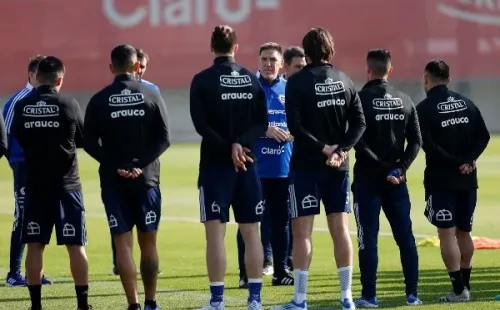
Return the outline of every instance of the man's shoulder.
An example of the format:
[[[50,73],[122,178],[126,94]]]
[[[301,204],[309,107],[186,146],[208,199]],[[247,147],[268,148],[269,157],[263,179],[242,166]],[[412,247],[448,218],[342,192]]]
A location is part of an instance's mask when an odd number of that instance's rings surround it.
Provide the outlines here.
[[[20,100],[27,96],[33,90],[26,87],[23,88],[15,92],[7,101],[4,107],[4,110],[8,109],[13,103],[15,103]]]
[[[155,84],[147,80],[141,79],[140,82],[145,85],[153,89],[154,90],[159,92],[159,87]]]

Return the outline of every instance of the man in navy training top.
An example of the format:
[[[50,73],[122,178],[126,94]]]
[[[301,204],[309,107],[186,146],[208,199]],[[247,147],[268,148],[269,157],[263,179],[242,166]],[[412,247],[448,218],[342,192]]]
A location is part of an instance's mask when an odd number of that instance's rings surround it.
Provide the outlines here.
[[[273,285],[293,285],[293,278],[288,271],[287,261],[288,257],[289,225],[288,191],[289,181],[288,177],[292,146],[292,138],[288,131],[285,112],[285,94],[286,80],[279,76],[279,72],[283,64],[282,53],[282,47],[276,43],[267,43],[260,46],[259,69],[259,81],[263,88],[266,95],[269,126],[265,136],[261,137],[255,144],[258,173],[261,179],[262,188],[265,204],[265,211],[268,215],[274,267]],[[244,263],[241,252],[244,252],[244,244],[239,232],[238,246],[240,269],[240,288],[246,281]]]
[[[363,106],[367,127],[362,137],[355,146],[356,160],[354,167],[354,180],[352,188],[354,196],[354,207],[358,228],[359,262],[362,288],[361,297],[356,303],[357,307],[373,308],[378,306],[376,295],[376,286],[378,263],[378,240],[381,210],[383,210],[392,229],[393,235],[399,249],[405,284],[406,304],[410,306],[418,306],[423,304],[418,297],[418,255],[410,217],[411,204],[406,181],[406,172],[416,158],[422,144],[422,139],[415,107],[409,96],[389,85],[387,80],[392,71],[391,52],[381,49],[368,51],[367,58],[367,72],[369,79],[359,94]]]
[[[147,67],[149,63],[149,57],[147,53],[142,49],[136,48],[137,57],[139,64],[139,68],[136,74],[138,80],[142,83],[156,91],[160,94],[161,93],[157,85],[142,78],[146,71]],[[113,260],[113,266],[112,273],[115,275],[119,275],[119,274],[116,262],[116,248],[112,236],[111,239],[112,250]],[[161,270],[157,272],[161,275]],[[140,271],[137,272],[140,273]]]
[[[21,274],[22,259],[25,245],[21,243],[22,220],[25,195],[25,185],[26,169],[24,161],[23,151],[11,129],[16,103],[30,93],[34,87],[37,87],[36,75],[39,62],[45,57],[38,55],[30,59],[28,66],[28,81],[25,87],[14,94],[7,102],[3,110],[3,116],[5,123],[8,140],[8,149],[6,155],[10,166],[13,172],[14,182],[14,191],[15,205],[14,222],[11,236],[10,255],[10,267],[9,272],[6,278],[6,287],[21,287],[26,285],[26,280]],[[47,285],[53,283],[43,276],[42,284]]]

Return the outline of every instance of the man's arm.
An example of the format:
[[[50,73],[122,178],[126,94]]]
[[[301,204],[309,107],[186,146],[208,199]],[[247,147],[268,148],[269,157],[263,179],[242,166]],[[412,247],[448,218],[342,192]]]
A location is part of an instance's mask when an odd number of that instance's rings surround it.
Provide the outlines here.
[[[218,133],[209,126],[206,120],[205,113],[203,107],[203,102],[207,98],[203,98],[202,87],[202,82],[197,74],[193,79],[190,89],[190,113],[193,124],[198,134],[209,143],[221,146],[229,147],[229,142],[225,141]]]
[[[238,137],[235,142],[244,145],[251,145],[256,140],[265,135],[268,128],[267,102],[265,97],[265,93],[260,84],[258,84],[258,91],[254,100],[253,105],[253,126],[248,130]]]
[[[477,160],[486,148],[488,144],[490,139],[490,135],[483,118],[481,113],[477,107],[471,111],[475,112],[474,119],[475,119],[474,124],[474,143],[470,149],[465,157],[464,163],[471,163]]]
[[[100,123],[97,98],[96,100],[95,95],[89,102],[86,109],[84,121],[83,126],[83,146],[85,151],[98,162],[101,163],[104,159],[101,146],[99,142],[100,138]]]
[[[4,156],[7,150],[7,137],[5,125],[3,116],[0,115],[0,158]]]
[[[431,130],[427,117],[427,114],[423,105],[419,104],[416,109],[423,143],[422,148],[428,155],[440,160],[445,161],[451,162],[455,164],[460,165],[464,163],[462,159],[450,154],[434,142],[432,137]]]
[[[141,157],[134,161],[133,166],[142,169],[149,165],[161,156],[167,149],[170,145],[170,137],[168,120],[168,116],[166,108],[166,104],[159,93],[154,92],[153,102],[154,102],[153,108],[154,116],[154,121],[149,125],[153,128],[152,130],[155,134],[156,139],[148,146]]]
[[[76,129],[75,134],[74,140],[75,142],[75,146],[78,148],[83,148],[84,146],[83,132],[84,124],[83,118],[78,101],[76,99],[72,99],[71,102],[70,111],[71,115],[70,116],[75,122]]]
[[[349,104],[347,112],[348,129],[345,135],[344,140],[339,143],[338,150],[344,152],[348,152],[359,140],[362,136],[366,128],[366,123],[362,107],[362,104],[358,94],[353,85],[351,91],[351,101]]]
[[[400,159],[398,167],[404,173],[408,170],[410,166],[416,158],[420,149],[422,146],[422,137],[419,124],[417,113],[414,105],[412,101],[411,106],[411,110],[408,121],[406,125],[406,129],[405,131],[407,143],[404,153]]]
[[[354,147],[356,153],[374,163],[378,166],[384,169],[391,169],[390,165],[376,155],[373,151],[367,144],[363,137],[361,137],[358,141],[358,142]]]
[[[285,109],[287,120],[289,130],[295,141],[300,140],[306,147],[322,152],[326,145],[324,142],[319,140],[315,137],[307,130],[303,127],[301,117],[301,107],[297,87],[300,87],[300,81],[297,80],[295,75],[295,80],[293,76],[288,80],[285,92]]]

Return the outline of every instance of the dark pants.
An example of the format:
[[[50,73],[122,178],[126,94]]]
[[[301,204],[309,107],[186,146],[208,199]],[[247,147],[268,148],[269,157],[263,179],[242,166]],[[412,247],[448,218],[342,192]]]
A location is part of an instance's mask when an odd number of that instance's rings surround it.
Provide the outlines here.
[[[270,234],[270,242],[272,250],[272,254],[274,265],[275,276],[280,276],[284,274],[288,266],[289,246],[289,236],[290,230],[289,223],[290,213],[288,203],[288,189],[290,182],[288,178],[276,178],[274,179],[261,179],[263,194],[265,201],[265,205],[264,218],[261,227],[261,237],[263,242],[265,259],[270,253],[266,250],[265,237]],[[244,259],[244,244],[240,232],[238,231],[237,241],[238,243],[238,258],[240,275],[244,275],[245,268]],[[269,224],[265,225],[266,217]]]
[[[394,185],[383,181],[371,182],[355,181],[353,188],[355,212],[358,229],[359,260],[362,288],[362,297],[367,298],[374,298],[376,294],[376,286],[378,262],[378,240],[380,211],[383,210],[392,229],[393,234],[400,251],[400,255],[405,281],[407,295],[417,295],[418,283],[418,254],[412,228],[412,222],[410,216],[411,205],[406,184]]]
[[[24,162],[12,163],[11,166],[13,172],[14,182],[14,190],[15,204],[14,221],[11,235],[10,254],[10,266],[9,273],[13,275],[21,272],[22,259],[25,246],[22,242],[22,233],[23,219],[25,195],[25,188],[26,168]]]

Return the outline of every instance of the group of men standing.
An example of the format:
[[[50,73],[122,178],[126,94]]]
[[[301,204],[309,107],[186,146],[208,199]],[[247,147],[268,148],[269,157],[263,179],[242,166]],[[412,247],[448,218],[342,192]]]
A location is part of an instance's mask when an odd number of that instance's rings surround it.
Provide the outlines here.
[[[474,250],[470,234],[477,197],[477,160],[488,144],[489,134],[479,110],[469,99],[447,88],[450,78],[448,65],[443,60],[433,60],[424,68],[424,82],[427,98],[416,107],[408,96],[388,84],[392,68],[391,54],[385,50],[370,50],[366,59],[368,82],[359,93],[350,78],[330,63],[334,55],[333,39],[324,28],[312,28],[302,39],[302,48],[292,47],[284,51],[278,43],[266,43],[259,49],[259,76],[234,61],[238,48],[236,32],[229,26],[221,25],[214,28],[211,39],[214,64],[194,76],[190,92],[190,112],[195,129],[202,136],[198,182],[201,222],[205,224],[207,245],[206,257],[211,298],[204,310],[224,310],[224,283],[226,260],[224,245],[225,228],[231,206],[238,228],[240,287],[248,287],[248,310],[262,310],[261,291],[264,268],[273,264],[273,285],[294,285],[294,295],[290,303],[273,308],[277,310],[307,310],[307,288],[312,251],[311,237],[314,219],[323,203],[333,244],[340,285],[340,307],[351,310],[357,307],[376,307],[377,242],[380,210],[384,210],[400,250],[406,287],[405,304],[415,306],[423,304],[418,295],[418,255],[412,230],[406,174],[422,146],[426,154],[425,186],[427,207],[424,214],[438,230],[443,258],[454,290],[441,298],[442,303],[470,300],[471,261]],[[159,157],[170,145],[166,106],[156,86],[141,79],[147,64],[141,61],[141,52],[128,45],[121,45],[112,50],[110,68],[116,80],[92,97],[87,107],[85,123],[77,101],[59,94],[66,68],[61,60],[51,56],[34,58],[29,67],[29,84],[12,98],[4,110],[5,126],[0,121],[0,155],[6,152],[15,177],[16,217],[12,237],[11,264],[7,285],[28,286],[33,310],[41,310],[41,285],[50,283],[43,275],[43,252],[55,225],[58,244],[67,245],[79,310],[89,310],[85,217],[75,149],[82,146],[100,165],[101,194],[113,240],[115,273],[120,275],[130,310],[140,309],[137,288],[137,271],[132,255],[133,227],[137,225],[137,236],[141,249],[140,271],[145,291],[144,309],[158,310],[155,299],[158,268],[156,235],[161,215],[160,168]],[[352,189],[357,223],[362,295],[355,302],[352,295],[353,249],[348,227]],[[22,244],[28,244],[25,280],[21,276]],[[349,152],[354,147],[356,155],[352,185],[349,176]],[[267,225],[258,225],[267,216]],[[285,76],[279,74],[284,64]]]
[[[376,284],[378,260],[377,245],[380,210],[386,214],[399,247],[405,282],[405,305],[422,306],[418,293],[418,257],[410,214],[411,205],[405,176],[422,146],[427,157],[424,181],[426,206],[425,215],[438,230],[442,254],[453,288],[450,293],[440,298],[440,302],[457,302],[470,300],[473,246],[470,234],[477,197],[477,178],[476,161],[487,146],[490,136],[480,112],[471,100],[449,89],[450,73],[448,65],[443,60],[432,60],[424,69],[424,88],[428,97],[415,107],[410,97],[390,85],[387,81],[393,70],[390,51],[381,49],[368,51],[366,61],[368,81],[359,93],[347,75],[330,64],[335,52],[331,35],[324,28],[313,28],[304,36],[298,59],[297,72],[280,76],[279,71],[283,62],[282,47],[275,43],[265,43],[259,50],[260,71],[256,75],[237,63],[234,57],[238,50],[236,33],[230,26],[221,25],[214,28],[211,39],[214,64],[196,75],[191,83],[190,110],[195,129],[202,137],[200,156],[199,186],[201,222],[205,223],[207,244],[207,265],[211,298],[204,310],[224,310],[224,279],[226,260],[224,245],[225,223],[229,221],[229,208],[232,207],[238,227],[240,287],[248,287],[248,310],[263,310],[261,298],[262,276],[272,253],[274,265],[273,285],[294,285],[294,295],[290,303],[273,308],[277,310],[307,310],[307,287],[312,251],[311,238],[314,216],[320,213],[320,200],[323,204],[334,247],[340,285],[340,304],[343,310],[365,307],[372,308],[380,306],[376,296]],[[350,195],[352,189],[354,200],[354,208],[357,224],[362,293],[355,302],[352,295],[353,251],[348,228],[347,214],[351,212]],[[356,155],[352,185],[349,179],[349,152],[353,147]],[[291,216],[291,238],[287,236],[288,216]],[[288,49],[285,53],[285,67],[291,64]],[[269,225],[271,249],[268,251],[267,238]],[[292,258],[287,260],[288,248],[292,248]],[[258,225],[262,219],[261,238]]]
[[[145,295],[144,310],[160,310],[156,302],[157,280],[159,263],[156,245],[156,235],[161,217],[160,167],[159,156],[170,146],[170,138],[166,106],[156,85],[142,79],[149,59],[144,52],[129,45],[120,45],[112,49],[110,71],[115,77],[114,81],[92,97],[88,103],[84,121],[78,102],[74,99],[60,94],[66,70],[63,62],[55,56],[38,56],[30,61],[27,87],[16,94],[4,108],[5,125],[0,117],[1,156],[5,151],[14,173],[16,208],[11,248],[11,267],[5,283],[9,286],[27,286],[30,294],[31,310],[42,310],[41,285],[52,283],[43,276],[43,254],[45,247],[50,241],[54,225],[58,244],[66,246],[69,255],[71,272],[74,279],[78,310],[92,309],[88,302],[88,267],[85,246],[87,242],[84,205],[77,161],[77,148],[82,148],[100,164],[99,171],[102,200],[107,214],[112,240],[114,268],[113,272],[120,275],[130,310],[141,309],[137,285],[137,271],[133,256],[133,228],[137,226],[137,238],[141,250],[140,269]],[[26,279],[21,276],[23,244],[27,244],[26,269]]]

